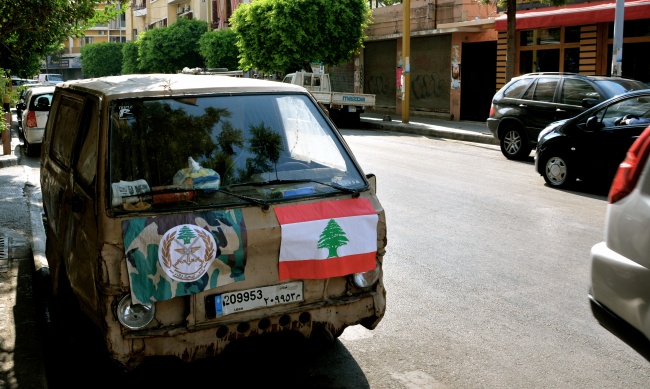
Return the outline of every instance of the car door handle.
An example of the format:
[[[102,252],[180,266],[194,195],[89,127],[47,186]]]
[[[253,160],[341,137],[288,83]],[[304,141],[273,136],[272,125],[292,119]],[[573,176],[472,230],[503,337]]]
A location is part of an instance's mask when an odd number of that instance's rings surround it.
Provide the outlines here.
[[[519,104],[519,108],[520,107],[524,108],[527,107],[527,104]]]
[[[557,107],[556,112],[566,112],[566,110],[558,108]]]

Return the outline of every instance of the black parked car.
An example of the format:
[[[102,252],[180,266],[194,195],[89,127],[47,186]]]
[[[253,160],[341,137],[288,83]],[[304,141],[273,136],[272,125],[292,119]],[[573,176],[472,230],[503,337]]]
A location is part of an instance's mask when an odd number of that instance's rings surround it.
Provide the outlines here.
[[[531,73],[514,78],[497,92],[493,98],[487,125],[494,137],[500,141],[501,150],[506,158],[516,160],[528,157],[537,140],[539,132],[549,124],[555,121],[574,117],[589,108],[614,96],[633,90],[648,89],[647,85],[639,81],[615,77],[591,76],[569,73]]]
[[[610,99],[592,108],[573,118],[552,123],[540,133],[536,148],[535,167],[550,187],[565,188],[571,186],[577,179],[586,180],[599,180],[604,183],[611,183],[619,164],[624,160],[627,151],[635,140],[650,124],[650,89],[630,92]]]

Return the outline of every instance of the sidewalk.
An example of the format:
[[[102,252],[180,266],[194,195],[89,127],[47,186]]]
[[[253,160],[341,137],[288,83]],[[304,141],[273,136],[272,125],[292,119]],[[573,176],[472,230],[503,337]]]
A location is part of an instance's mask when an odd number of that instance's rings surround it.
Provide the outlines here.
[[[400,115],[388,115],[376,113],[362,113],[361,120],[365,127],[378,130],[400,132],[434,137],[495,145],[499,145],[499,143],[492,135],[489,131],[485,122],[463,121],[455,121],[433,118],[421,117],[410,115],[408,123],[403,123]]]
[[[43,333],[37,319],[37,294],[34,290],[39,287],[33,283],[34,267],[34,252],[40,252],[40,244],[45,242],[42,224],[36,224],[41,221],[40,191],[37,187],[39,178],[33,176],[31,167],[18,164],[21,153],[21,146],[14,114],[14,119],[11,131],[11,154],[5,155],[0,147],[0,160],[0,254],[0,389],[28,388],[43,389],[47,388],[47,383],[39,334]]]
[[[44,256],[45,236],[41,215],[42,209],[39,178],[34,176],[30,167],[19,164],[22,149],[14,114],[14,120],[11,131],[11,155],[0,155],[0,242],[0,389],[32,388],[37,389],[47,389],[47,382],[39,334],[43,331],[39,329],[37,292],[39,285],[35,285],[32,277],[47,263]],[[433,118],[411,117],[408,124],[402,123],[400,116],[392,115],[391,120],[383,114],[365,113],[361,118],[364,127],[376,130],[400,132],[449,139],[498,145],[483,122],[457,122]]]

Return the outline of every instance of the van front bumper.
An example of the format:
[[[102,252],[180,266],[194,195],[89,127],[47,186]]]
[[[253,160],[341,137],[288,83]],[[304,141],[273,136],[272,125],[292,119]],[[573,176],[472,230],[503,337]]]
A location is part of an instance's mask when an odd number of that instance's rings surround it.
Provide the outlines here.
[[[147,357],[160,356],[175,357],[184,362],[191,362],[218,355],[231,343],[237,340],[262,335],[291,331],[301,333],[305,338],[324,337],[334,340],[349,326],[360,324],[369,329],[374,329],[381,320],[385,311],[385,291],[380,283],[376,291],[371,291],[362,295],[346,297],[299,306],[269,314],[267,310],[253,311],[240,314],[234,314],[187,328],[168,328],[148,329],[130,332],[120,328],[123,332],[120,336],[121,342],[109,342],[108,346],[111,357],[125,366],[128,371],[135,368]]]

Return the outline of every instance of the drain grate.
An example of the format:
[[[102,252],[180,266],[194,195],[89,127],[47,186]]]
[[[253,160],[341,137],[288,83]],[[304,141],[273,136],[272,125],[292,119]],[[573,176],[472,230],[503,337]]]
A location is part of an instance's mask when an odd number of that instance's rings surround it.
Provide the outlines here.
[[[7,272],[9,268],[8,245],[9,240],[8,237],[4,236],[0,236],[0,272]]]

